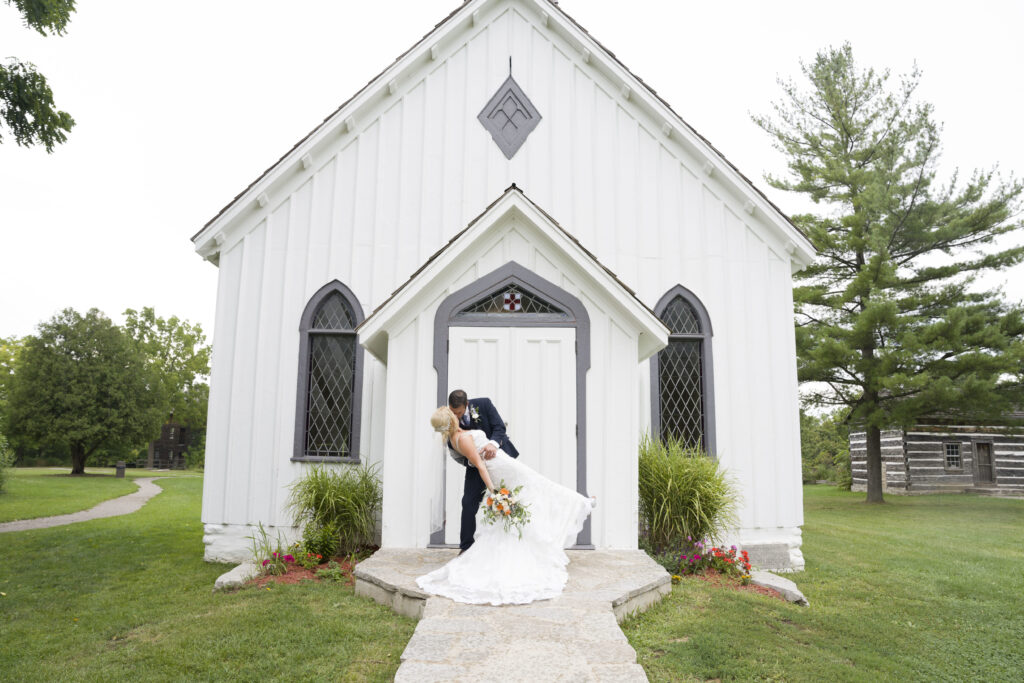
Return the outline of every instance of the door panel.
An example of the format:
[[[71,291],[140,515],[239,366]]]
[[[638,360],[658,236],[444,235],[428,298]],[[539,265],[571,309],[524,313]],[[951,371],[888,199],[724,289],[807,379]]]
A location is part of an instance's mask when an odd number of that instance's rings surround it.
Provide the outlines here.
[[[485,396],[491,398],[506,424],[509,437],[520,452],[520,460],[550,478],[576,490],[576,385],[575,328],[487,327],[451,327],[449,331],[449,390],[462,387],[471,398]],[[458,544],[464,471],[450,460],[446,462],[446,511],[445,542]]]
[[[991,483],[994,481],[991,448],[991,443],[975,443],[974,446],[976,462],[976,469],[979,483]]]

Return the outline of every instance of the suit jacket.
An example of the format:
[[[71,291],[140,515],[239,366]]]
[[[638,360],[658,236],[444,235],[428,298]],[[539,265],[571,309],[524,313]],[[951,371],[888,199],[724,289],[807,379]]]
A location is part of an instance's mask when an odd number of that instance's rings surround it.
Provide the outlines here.
[[[493,403],[489,398],[469,398],[466,414],[469,418],[469,429],[482,430],[488,439],[497,443],[499,448],[514,458],[518,456],[519,452],[508,438],[505,425]],[[452,457],[463,466],[468,466],[468,460],[452,448],[450,442],[448,446]],[[468,429],[463,422],[462,429]]]

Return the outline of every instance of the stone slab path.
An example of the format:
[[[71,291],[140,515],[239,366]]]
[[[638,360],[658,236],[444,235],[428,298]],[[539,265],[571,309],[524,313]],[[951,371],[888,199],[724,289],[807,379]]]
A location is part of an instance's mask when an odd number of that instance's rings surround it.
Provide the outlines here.
[[[61,515],[0,523],[0,533],[53,527],[97,519],[129,514],[137,511],[149,500],[163,490],[153,482],[157,477],[141,477],[133,480],[139,487],[136,492],[102,502],[87,510]]]
[[[503,680],[539,682],[544,681],[647,681],[644,670],[636,662],[636,654],[617,624],[629,614],[646,608],[671,591],[669,574],[641,551],[570,550],[569,581],[561,597],[524,605],[468,605],[425,594],[415,585],[415,578],[454,558],[456,551],[439,549],[382,550],[356,567],[357,591],[408,614],[420,613],[420,621],[404,653],[394,681],[403,682]]]

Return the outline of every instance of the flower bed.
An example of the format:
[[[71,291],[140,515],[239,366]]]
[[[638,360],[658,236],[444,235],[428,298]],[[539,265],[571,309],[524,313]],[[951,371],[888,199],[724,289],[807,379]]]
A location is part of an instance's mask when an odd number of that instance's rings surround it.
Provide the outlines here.
[[[284,563],[284,571],[280,574],[263,574],[252,579],[246,584],[258,587],[264,587],[271,583],[288,584],[295,584],[304,581],[320,582],[324,580],[340,581],[349,586],[354,585],[353,570],[359,560],[352,557],[339,557],[308,568],[297,562],[293,561]]]

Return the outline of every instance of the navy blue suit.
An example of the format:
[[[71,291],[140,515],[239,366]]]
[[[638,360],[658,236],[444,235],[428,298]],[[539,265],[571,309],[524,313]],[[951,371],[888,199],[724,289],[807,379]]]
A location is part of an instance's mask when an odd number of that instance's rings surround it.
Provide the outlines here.
[[[489,397],[469,399],[467,408],[460,425],[463,429],[482,430],[488,439],[497,443],[499,448],[515,459],[520,454],[508,438],[504,423]],[[476,527],[475,515],[480,505],[486,486],[477,468],[465,464],[466,472],[462,502],[462,510],[460,534],[460,550],[466,550],[472,545]]]

